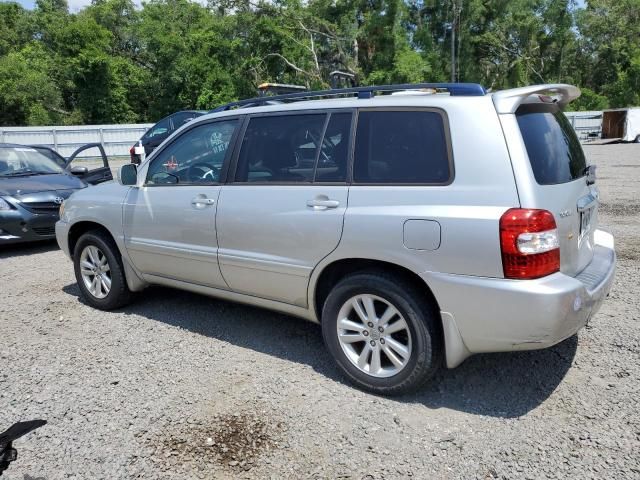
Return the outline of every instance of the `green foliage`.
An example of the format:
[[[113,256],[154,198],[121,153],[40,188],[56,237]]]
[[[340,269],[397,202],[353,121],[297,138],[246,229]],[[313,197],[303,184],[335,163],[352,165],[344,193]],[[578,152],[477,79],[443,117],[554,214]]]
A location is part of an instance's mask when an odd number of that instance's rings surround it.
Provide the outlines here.
[[[0,59],[0,117],[4,125],[26,125],[55,123],[58,119],[61,105],[61,97],[58,89],[50,75],[52,68],[51,59],[41,44],[34,42],[17,52],[11,52]]]
[[[188,0],[150,0],[137,9],[133,0],[95,0],[79,13],[69,13],[67,0],[37,0],[32,12],[15,3],[0,3],[0,124],[98,123],[154,121],[174,111],[187,108],[210,109],[222,103],[254,95],[260,82],[297,83],[312,88],[328,88],[329,74],[336,69],[356,74],[361,84],[448,81],[454,73],[457,81],[478,82],[494,90],[538,83],[568,82],[583,87],[583,96],[570,107],[574,109],[599,109],[640,104],[640,0],[588,0],[581,8],[576,0],[211,0],[207,6]],[[452,49],[456,56],[455,69],[451,65]]]
[[[592,90],[584,86],[581,90],[581,96],[571,104],[571,110],[576,111],[600,111],[609,108],[609,100],[604,96],[596,93]]]

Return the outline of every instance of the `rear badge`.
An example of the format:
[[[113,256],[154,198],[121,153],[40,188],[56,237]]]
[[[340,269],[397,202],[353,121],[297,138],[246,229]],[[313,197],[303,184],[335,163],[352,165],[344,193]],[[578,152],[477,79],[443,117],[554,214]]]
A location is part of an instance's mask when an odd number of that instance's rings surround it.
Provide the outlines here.
[[[573,233],[569,233],[567,236],[567,237],[569,240],[573,239],[574,235]]]
[[[567,210],[562,210],[564,211],[559,212],[559,216],[562,218],[568,217],[571,216],[571,211]]]

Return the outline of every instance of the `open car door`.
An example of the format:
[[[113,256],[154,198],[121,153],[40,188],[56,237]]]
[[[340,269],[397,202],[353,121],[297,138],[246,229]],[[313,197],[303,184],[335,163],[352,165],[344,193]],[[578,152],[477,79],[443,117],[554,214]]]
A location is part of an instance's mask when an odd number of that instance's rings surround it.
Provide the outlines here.
[[[113,176],[111,171],[106,153],[101,143],[89,143],[77,149],[68,159],[64,168],[74,175],[80,178],[86,182],[93,185],[108,181],[113,180]],[[77,159],[80,153],[93,148],[97,148],[100,155],[90,155],[83,160],[81,164]]]

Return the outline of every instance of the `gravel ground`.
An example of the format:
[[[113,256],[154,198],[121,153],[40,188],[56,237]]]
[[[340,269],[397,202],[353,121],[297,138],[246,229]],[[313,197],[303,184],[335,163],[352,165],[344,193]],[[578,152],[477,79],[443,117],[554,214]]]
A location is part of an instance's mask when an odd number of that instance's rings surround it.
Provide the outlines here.
[[[588,328],[561,344],[543,351],[474,356],[456,370],[444,371],[417,394],[392,400],[363,393],[346,384],[324,351],[319,326],[271,312],[162,288],[150,288],[130,307],[106,314],[82,304],[70,264],[53,243],[0,249],[0,427],[5,428],[16,421],[44,417],[50,423],[16,443],[20,457],[7,472],[7,479],[54,478],[320,478],[369,479],[392,478],[640,478],[640,332],[640,287],[640,145],[587,146],[587,155],[597,164],[603,204],[600,222],[616,233],[619,265],[613,293]]]

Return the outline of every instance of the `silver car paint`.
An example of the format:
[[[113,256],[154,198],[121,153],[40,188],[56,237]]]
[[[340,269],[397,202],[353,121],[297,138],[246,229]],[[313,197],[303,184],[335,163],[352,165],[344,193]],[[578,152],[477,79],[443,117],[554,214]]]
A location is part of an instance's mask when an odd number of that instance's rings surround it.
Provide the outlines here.
[[[310,185],[224,185],[221,192],[217,220],[220,246],[219,259],[221,271],[230,288],[237,292],[254,295],[307,308],[307,290],[309,277],[314,267],[337,247],[342,234],[344,213],[347,209],[348,186]],[[339,202],[336,208],[310,208],[307,204],[315,199],[325,198]]]
[[[142,194],[148,165],[186,126],[176,132],[139,167],[138,185],[132,189],[114,184],[81,191],[71,198],[56,229],[58,241],[68,255],[68,229],[79,221],[94,221],[111,231],[122,253],[130,287],[142,288],[145,282],[166,285],[282,311],[319,322],[314,306],[315,287],[323,269],[337,260],[356,258],[378,260],[402,266],[422,277],[435,296],[441,310],[448,367],[454,367],[472,353],[537,348],[555,344],[578,330],[595,312],[611,287],[615,263],[612,236],[594,229],[578,253],[567,241],[562,247],[562,272],[536,280],[507,280],[503,278],[498,229],[499,217],[511,207],[548,208],[560,223],[560,214],[591,190],[583,185],[561,185],[556,189],[536,185],[513,112],[520,102],[529,101],[528,95],[546,91],[538,85],[517,92],[507,91],[481,97],[451,97],[447,95],[383,96],[367,100],[351,99],[321,100],[239,110],[206,115],[192,122],[255,113],[335,108],[399,107],[441,109],[448,117],[456,178],[447,186],[380,186],[304,187],[225,185],[218,187],[216,227],[219,244],[217,251],[223,281],[188,277],[189,273],[177,262],[162,271],[139,271],[129,254],[122,223],[134,228],[124,200]],[[405,226],[408,219],[438,223],[440,239],[431,236],[423,241],[429,248],[408,248],[405,244]],[[339,200],[340,208],[328,211],[311,211],[304,201],[321,194]],[[575,87],[552,86],[567,101],[575,95]],[[215,272],[212,243],[206,247],[207,266]],[[575,219],[570,217],[559,229],[568,237]],[[190,262],[203,252],[179,252]],[[143,229],[131,238],[153,237],[152,231]],[[167,219],[175,229],[181,218]],[[315,229],[321,219],[322,231]]]
[[[134,188],[129,191],[123,206],[123,221],[125,246],[132,263],[138,270],[147,274],[171,278],[217,288],[228,288],[223,278],[218,265],[218,248],[216,226],[217,202],[221,187],[205,185],[171,186],[159,185]],[[194,206],[200,199],[204,202]]]

